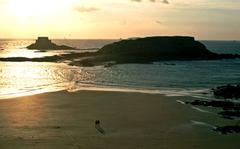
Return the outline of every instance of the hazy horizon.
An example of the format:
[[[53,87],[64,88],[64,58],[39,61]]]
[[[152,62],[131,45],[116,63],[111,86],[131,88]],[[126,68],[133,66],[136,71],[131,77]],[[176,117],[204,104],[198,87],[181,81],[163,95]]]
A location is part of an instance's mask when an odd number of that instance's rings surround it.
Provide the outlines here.
[[[117,40],[124,39],[137,38],[139,37],[134,37],[118,38],[53,38],[49,37],[49,39],[52,40]],[[195,37],[195,40],[200,41],[235,41],[240,42],[240,39],[235,39],[237,40],[231,39],[196,39]],[[37,40],[38,37],[47,37],[49,36],[38,36],[35,38],[1,38],[0,36],[0,40]],[[150,37],[154,37],[152,36],[143,36],[141,37],[138,38]],[[174,36],[185,36],[183,35],[171,35]]]
[[[45,0],[0,0],[0,15],[1,21],[0,34],[0,38],[9,39],[35,39],[39,36],[47,36],[53,39],[113,39],[150,36],[173,36],[178,35],[189,36],[193,36],[198,40],[240,40],[240,20],[236,17],[240,12],[240,1],[234,0],[147,0],[124,0],[120,1],[112,0],[90,0],[86,1],[72,0],[53,0],[49,1]]]

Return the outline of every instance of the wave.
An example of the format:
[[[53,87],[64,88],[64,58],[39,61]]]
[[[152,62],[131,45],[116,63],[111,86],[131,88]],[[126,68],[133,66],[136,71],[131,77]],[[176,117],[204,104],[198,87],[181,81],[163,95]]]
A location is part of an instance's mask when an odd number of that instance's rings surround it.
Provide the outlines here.
[[[197,125],[204,126],[208,127],[212,129],[216,129],[216,126],[203,122],[192,120],[191,119],[191,123],[194,125]]]
[[[173,97],[188,96],[198,98],[208,98],[203,96],[202,96],[194,94],[194,93],[205,92],[206,90],[207,89],[197,90],[186,90],[168,89],[164,88],[160,89],[155,89],[131,87],[111,86],[98,85],[91,83],[79,83],[78,81],[75,81],[71,82],[60,82],[56,83],[39,85],[30,87],[27,87],[10,92],[5,92],[0,93],[0,99],[6,99],[18,97],[26,96],[44,93],[50,92],[61,91],[65,90],[66,91],[70,92],[87,91],[97,91],[118,92],[136,93],[153,94],[159,94],[164,95],[169,97]]]

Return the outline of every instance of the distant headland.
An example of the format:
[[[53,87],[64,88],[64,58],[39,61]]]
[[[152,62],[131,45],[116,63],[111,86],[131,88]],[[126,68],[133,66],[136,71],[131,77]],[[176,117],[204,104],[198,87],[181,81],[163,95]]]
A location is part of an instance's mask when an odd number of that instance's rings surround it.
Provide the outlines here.
[[[75,48],[68,46],[64,45],[60,45],[60,46],[54,43],[52,43],[51,39],[50,41],[48,37],[38,37],[38,38],[35,43],[32,44],[26,47],[29,49],[45,50],[68,50],[75,49]]]

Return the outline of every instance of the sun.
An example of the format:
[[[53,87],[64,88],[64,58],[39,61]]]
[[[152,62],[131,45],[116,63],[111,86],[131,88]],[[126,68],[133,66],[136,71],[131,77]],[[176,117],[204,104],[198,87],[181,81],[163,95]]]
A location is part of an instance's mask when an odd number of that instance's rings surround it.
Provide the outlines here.
[[[9,11],[10,11],[12,15],[14,15],[18,17],[27,17],[41,15],[39,14],[44,13],[44,10],[42,9],[46,8],[44,6],[41,10],[41,5],[39,5],[39,1],[31,0],[10,0],[8,6],[9,4]]]
[[[35,17],[52,16],[58,14],[66,7],[66,2],[68,1],[64,1],[58,0],[60,1],[54,0],[9,0],[8,3],[8,8],[11,14],[18,17]]]

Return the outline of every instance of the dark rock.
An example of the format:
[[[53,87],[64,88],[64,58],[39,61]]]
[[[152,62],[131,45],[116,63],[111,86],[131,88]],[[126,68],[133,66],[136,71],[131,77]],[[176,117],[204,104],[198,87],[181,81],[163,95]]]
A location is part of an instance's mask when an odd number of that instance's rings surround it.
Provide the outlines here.
[[[213,88],[213,92],[215,96],[216,97],[218,98],[231,99],[235,98],[236,99],[240,98],[240,85],[227,85],[225,86],[221,86],[214,89]]]
[[[63,60],[63,57],[55,55],[56,56],[49,56],[38,58],[34,58],[18,57],[14,57],[4,58],[0,58],[0,61],[4,61],[19,62],[24,62],[28,61],[33,62],[57,62]]]
[[[196,100],[192,102],[186,102],[184,103],[189,104],[197,106],[213,107],[216,107],[221,108],[225,110],[240,110],[240,104],[238,103],[234,103],[230,101],[208,101]]]
[[[54,44],[56,43],[52,43],[51,40],[48,39],[48,37],[38,37],[38,38],[35,43],[28,46],[27,48],[30,49],[46,50],[66,50],[75,49],[75,48],[63,45],[59,45],[61,46]]]
[[[221,134],[236,133],[240,133],[240,126],[236,125],[234,126],[230,126],[218,127],[215,129],[213,130],[216,131],[221,133]]]
[[[240,118],[240,111],[238,110],[230,110],[232,111],[228,110],[226,111],[225,111],[218,113],[218,114],[223,116],[224,118],[231,119]]]
[[[240,116],[240,103],[236,103],[229,101],[210,101],[194,100],[196,101],[189,102],[185,102],[186,104],[190,104],[196,106],[201,106],[210,107],[221,108],[225,111],[221,112],[217,113],[222,116],[224,118],[234,120],[232,119],[239,118]]]
[[[177,64],[171,63],[164,63],[164,65],[176,66],[175,65]]]
[[[104,66],[105,68],[110,67],[116,64],[116,62],[108,62],[104,64]]]
[[[0,61],[4,61],[19,62],[24,62],[28,61],[33,62],[60,62],[66,60],[71,60],[77,58],[86,57],[90,54],[87,52],[83,53],[72,53],[59,55],[49,56],[41,57],[37,58],[33,58],[19,57],[12,57],[4,58],[0,58]]]
[[[34,52],[38,53],[44,53],[48,51],[45,50],[39,50]]]

